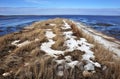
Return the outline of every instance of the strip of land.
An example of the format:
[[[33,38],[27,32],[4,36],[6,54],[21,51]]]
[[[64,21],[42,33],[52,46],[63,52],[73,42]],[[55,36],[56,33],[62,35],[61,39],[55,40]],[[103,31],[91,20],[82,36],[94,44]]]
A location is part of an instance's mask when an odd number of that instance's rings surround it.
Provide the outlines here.
[[[119,50],[120,45],[119,41],[113,40],[113,39],[95,31],[85,27],[84,25],[67,19],[63,19],[58,18],[54,19],[50,19],[46,21],[36,22],[29,26],[18,32],[6,35],[0,38],[0,79],[30,79],[82,79],[88,79],[86,78],[95,79],[119,79],[120,77],[120,66],[119,62],[120,62],[119,58],[120,54],[119,55],[120,50],[120,48]]]

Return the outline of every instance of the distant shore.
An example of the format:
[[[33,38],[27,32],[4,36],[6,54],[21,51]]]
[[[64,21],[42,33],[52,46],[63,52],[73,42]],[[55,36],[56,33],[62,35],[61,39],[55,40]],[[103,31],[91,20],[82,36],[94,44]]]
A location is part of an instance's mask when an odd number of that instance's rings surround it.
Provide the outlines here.
[[[20,15],[22,16],[18,15],[15,15],[9,16],[10,15],[2,17],[0,19],[0,36],[1,36],[11,33],[21,30],[23,27],[28,26],[34,22],[39,21],[51,19],[59,17],[59,18],[63,18],[70,19],[76,21],[81,22],[88,26],[89,27],[94,28],[92,29],[98,30],[98,31],[110,36],[111,36],[119,40],[120,40],[120,36],[119,33],[120,35],[119,29],[120,31],[120,24],[119,20],[120,16],[107,16],[106,14],[106,16],[88,15],[44,15],[46,16],[42,15],[35,15],[37,16],[31,15],[22,15],[24,16]]]

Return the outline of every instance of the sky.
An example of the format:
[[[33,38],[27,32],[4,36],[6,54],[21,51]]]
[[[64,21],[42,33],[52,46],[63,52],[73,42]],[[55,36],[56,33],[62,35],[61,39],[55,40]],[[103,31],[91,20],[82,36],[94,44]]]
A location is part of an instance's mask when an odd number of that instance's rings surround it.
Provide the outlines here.
[[[73,15],[71,14],[75,15],[73,14],[80,15],[120,15],[120,0],[0,0],[0,15],[61,15],[68,14]]]

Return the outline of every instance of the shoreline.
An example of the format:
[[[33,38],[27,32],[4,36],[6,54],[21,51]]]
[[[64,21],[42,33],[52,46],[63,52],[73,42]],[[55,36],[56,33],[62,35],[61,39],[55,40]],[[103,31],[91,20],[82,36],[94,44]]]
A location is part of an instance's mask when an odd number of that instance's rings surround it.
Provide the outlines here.
[[[116,54],[120,52],[118,51],[116,47],[118,42],[114,43],[109,41],[103,38],[111,39],[109,40],[113,39],[105,36],[105,35],[100,34],[95,31],[85,27],[85,26],[77,23],[68,19],[57,18],[55,19],[51,19],[44,21],[36,22],[25,28],[19,32],[9,34],[2,37],[0,37],[0,65],[1,63],[0,70],[0,79],[4,78],[5,79],[10,78],[27,79],[25,78],[32,79],[30,78],[45,79],[43,78],[50,79],[56,79],[60,78],[61,79],[66,78],[66,79],[70,78],[77,79],[81,78],[82,79],[86,78],[99,79],[100,77],[103,79],[110,79],[108,78],[115,79],[113,78],[119,79],[120,69],[120,63],[119,65],[120,59]],[[116,50],[117,53],[115,54],[111,50],[112,47],[112,50]],[[107,46],[111,46],[111,48],[107,48]]]
[[[103,32],[98,32],[98,31],[91,28],[87,27],[81,23],[80,22],[78,23],[79,22],[74,22],[78,27],[78,29],[83,29],[84,32],[87,33],[95,39],[93,40],[95,40],[104,46],[105,46],[105,48],[111,51],[112,51],[120,57],[120,52],[119,54],[120,48],[119,50],[120,46],[120,41],[115,38],[102,33]],[[97,37],[99,38],[96,38]]]

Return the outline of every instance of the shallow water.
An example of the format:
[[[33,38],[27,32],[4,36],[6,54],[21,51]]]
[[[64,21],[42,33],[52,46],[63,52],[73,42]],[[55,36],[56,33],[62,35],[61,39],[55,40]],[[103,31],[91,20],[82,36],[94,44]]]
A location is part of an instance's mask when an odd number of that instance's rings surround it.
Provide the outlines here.
[[[24,27],[31,24],[36,21],[38,21],[50,19],[57,18],[57,17],[70,19],[73,20],[80,22],[82,22],[90,27],[95,29],[106,34],[116,38],[117,39],[119,39],[120,41],[120,16],[97,16],[81,15],[57,15],[57,16],[55,15],[53,16],[6,16],[0,17],[0,36],[10,33],[15,32],[20,30]]]

